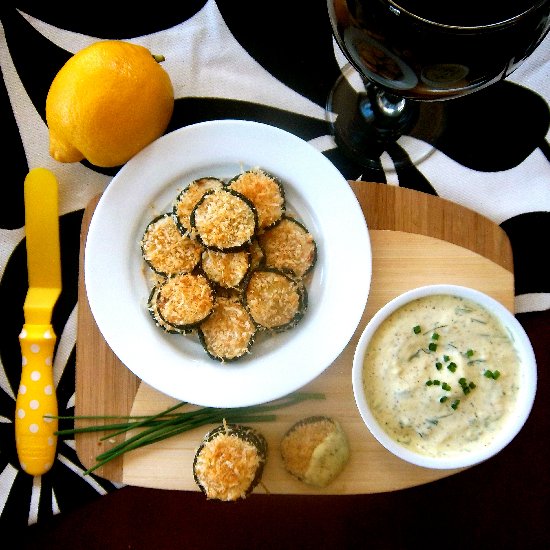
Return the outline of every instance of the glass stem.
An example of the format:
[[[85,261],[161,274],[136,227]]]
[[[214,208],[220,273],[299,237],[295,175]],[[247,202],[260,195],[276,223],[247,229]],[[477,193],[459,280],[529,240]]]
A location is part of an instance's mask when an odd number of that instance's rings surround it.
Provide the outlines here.
[[[376,90],[376,96],[375,103],[382,115],[394,118],[403,116],[404,111],[406,107],[406,101],[404,98],[400,98],[381,90]]]
[[[399,97],[378,88],[373,84],[369,82],[365,82],[366,92],[359,101],[359,109],[366,122],[374,129],[373,136],[376,136],[375,140],[381,143],[393,142],[408,131],[415,123],[418,117],[418,107],[414,101],[410,101]]]

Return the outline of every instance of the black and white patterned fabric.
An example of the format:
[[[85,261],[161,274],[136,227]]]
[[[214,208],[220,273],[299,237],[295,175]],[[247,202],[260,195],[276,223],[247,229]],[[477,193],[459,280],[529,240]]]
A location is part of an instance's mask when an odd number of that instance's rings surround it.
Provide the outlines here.
[[[33,478],[20,469],[14,441],[15,400],[20,377],[21,359],[18,336],[23,324],[23,304],[27,290],[23,182],[28,170],[40,166],[52,169],[60,184],[59,200],[63,289],[52,320],[58,339],[54,368],[60,414],[74,415],[75,393],[75,354],[79,241],[83,210],[91,199],[106,188],[118,169],[99,169],[87,163],[61,164],[49,157],[45,107],[46,94],[56,73],[73,53],[100,39],[119,39],[137,43],[165,56],[164,66],[173,81],[176,99],[174,113],[167,132],[202,121],[218,119],[244,119],[271,124],[301,137],[328,157],[347,179],[375,181],[430,193],[473,209],[500,225],[511,239],[514,256],[516,313],[550,310],[550,269],[547,256],[550,233],[550,85],[550,35],[518,70],[503,82],[450,103],[449,128],[437,151],[417,167],[399,171],[388,169],[366,170],[352,162],[336,147],[325,117],[325,101],[345,62],[334,44],[324,1],[307,0],[298,12],[290,1],[263,3],[260,15],[255,4],[217,0],[190,0],[151,9],[151,5],[131,8],[131,13],[90,5],[80,11],[56,8],[47,3],[20,9],[1,7],[0,31],[2,166],[0,212],[0,300],[3,320],[0,347],[0,525],[18,526],[35,524],[119,488],[94,474],[85,477],[72,440],[59,442],[56,463],[46,475]],[[62,421],[60,428],[72,427],[71,421]]]

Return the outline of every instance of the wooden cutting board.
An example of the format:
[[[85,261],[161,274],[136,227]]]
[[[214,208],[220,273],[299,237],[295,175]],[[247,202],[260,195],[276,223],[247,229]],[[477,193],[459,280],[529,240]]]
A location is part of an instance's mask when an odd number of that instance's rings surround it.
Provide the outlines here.
[[[394,457],[375,440],[363,423],[354,402],[351,380],[351,368],[355,347],[364,326],[379,308],[397,295],[413,287],[434,283],[460,284],[484,291],[514,311],[514,283],[512,250],[506,234],[499,226],[474,212],[444,199],[403,188],[376,183],[350,182],[366,217],[372,245],[373,269],[369,298],[361,322],[346,348],[329,368],[302,390],[325,393],[326,400],[305,402],[278,412],[276,421],[256,425],[268,440],[269,452],[262,484],[255,491],[276,494],[352,494],[391,491],[425,483],[454,474],[460,470],[433,470],[414,466]],[[142,415],[160,412],[177,401],[143,383],[119,361],[102,337],[92,316],[86,296],[82,266],[87,229],[99,196],[86,209],[82,225],[76,358],[76,415]],[[315,414],[331,415],[340,421],[350,441],[351,456],[345,470],[325,489],[312,488],[294,479],[284,470],[279,453],[279,441],[287,429],[297,420]],[[192,479],[192,460],[194,452],[203,436],[211,427],[204,427],[127,454],[93,472],[112,481],[130,485],[168,489],[199,490]],[[112,446],[112,441],[99,442],[99,434],[76,435],[76,449],[83,466],[93,467],[97,455]]]

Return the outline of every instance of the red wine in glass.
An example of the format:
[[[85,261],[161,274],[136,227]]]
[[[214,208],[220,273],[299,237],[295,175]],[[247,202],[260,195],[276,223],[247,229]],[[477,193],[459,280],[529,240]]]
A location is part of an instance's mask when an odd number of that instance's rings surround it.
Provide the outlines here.
[[[329,15],[335,40],[350,64],[334,87],[327,103],[337,143],[359,163],[371,167],[380,166],[380,154],[391,147],[402,136],[407,135],[429,144],[435,143],[445,124],[445,100],[456,98],[483,88],[510,75],[538,46],[549,30],[550,0],[472,0],[450,1],[418,0],[328,0]],[[397,162],[417,164],[433,149],[432,145],[418,148],[418,158],[402,158]],[[366,87],[355,94],[349,83],[357,71]]]

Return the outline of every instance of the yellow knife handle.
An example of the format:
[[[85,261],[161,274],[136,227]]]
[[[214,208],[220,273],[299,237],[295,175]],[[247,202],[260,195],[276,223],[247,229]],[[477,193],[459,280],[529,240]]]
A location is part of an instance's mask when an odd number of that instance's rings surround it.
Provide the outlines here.
[[[49,415],[58,416],[57,400],[53,376],[53,359],[56,336],[51,325],[35,325],[25,324],[19,338],[22,355],[22,375],[16,401],[15,428],[16,445],[20,463],[23,470],[33,476],[45,474],[52,466],[56,455],[57,437],[54,433],[58,428],[58,420],[44,417]]]

